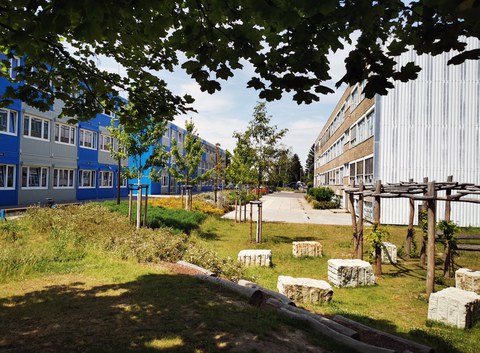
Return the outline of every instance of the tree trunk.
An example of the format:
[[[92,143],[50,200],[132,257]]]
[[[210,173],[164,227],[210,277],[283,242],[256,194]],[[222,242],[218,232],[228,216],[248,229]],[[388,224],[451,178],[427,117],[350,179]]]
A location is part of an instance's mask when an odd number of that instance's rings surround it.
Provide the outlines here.
[[[137,229],[141,227],[142,200],[142,191],[141,187],[140,178],[138,180],[137,187],[138,185],[137,196],[137,204],[136,223],[136,227]]]
[[[444,278],[450,278],[450,265],[453,259],[453,255],[451,253],[451,249],[447,240],[445,244],[444,255],[444,270],[443,272]]]
[[[379,277],[381,277],[382,273],[382,263],[381,250],[382,252],[381,246],[375,246],[375,260],[376,266],[375,275]]]
[[[421,241],[420,258],[420,264],[421,266],[425,266],[426,260],[426,247],[425,234],[422,233]],[[423,201],[422,204],[422,211],[427,212],[427,201]],[[423,181],[424,183],[428,183],[428,177],[424,177]]]

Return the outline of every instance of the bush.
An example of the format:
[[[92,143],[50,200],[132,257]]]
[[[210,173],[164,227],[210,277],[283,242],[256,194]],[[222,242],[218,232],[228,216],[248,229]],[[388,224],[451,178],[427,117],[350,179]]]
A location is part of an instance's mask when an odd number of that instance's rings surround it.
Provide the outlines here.
[[[317,201],[331,201],[332,198],[334,194],[334,192],[331,188],[325,187],[313,187],[315,188],[310,188],[308,191],[308,195],[309,195],[314,199]]]
[[[319,201],[313,200],[311,201],[313,209],[334,209],[338,208],[338,203],[334,201]]]
[[[203,193],[201,196],[195,195],[193,199],[193,211],[205,213],[210,215],[221,216],[224,214],[224,210],[216,207],[212,200],[207,199]],[[150,198],[148,203],[152,206],[157,206],[172,209],[182,209],[181,197],[167,197],[165,198]]]

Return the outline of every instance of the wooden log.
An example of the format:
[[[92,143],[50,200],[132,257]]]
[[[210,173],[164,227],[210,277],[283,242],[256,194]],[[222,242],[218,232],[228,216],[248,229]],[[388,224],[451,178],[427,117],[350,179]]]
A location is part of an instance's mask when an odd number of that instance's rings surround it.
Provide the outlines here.
[[[236,283],[217,277],[213,277],[199,274],[194,276],[200,280],[214,284],[234,292],[243,297],[247,299],[249,304],[259,307],[263,303],[265,302],[263,293],[260,290],[252,288],[242,286]]]
[[[420,239],[420,257],[419,261],[421,266],[425,266],[426,258],[426,243],[424,238],[424,234],[423,233]],[[426,212],[427,210],[427,201],[423,199],[421,211]],[[424,183],[428,183],[428,177],[424,177],[423,179]],[[426,191],[424,196],[428,196]],[[421,227],[421,220],[419,220],[419,223]]]
[[[217,277],[217,274],[211,271],[196,265],[190,263],[185,261],[177,261],[177,264],[190,268],[199,272],[207,276]]]
[[[428,219],[428,236],[427,275],[427,288],[426,292],[427,296],[434,292],[435,266],[435,246],[436,224],[436,201],[428,201],[427,207]],[[428,195],[435,197],[436,192],[435,189],[435,182],[430,182],[428,189]]]
[[[290,311],[301,315],[305,315],[310,317],[324,325],[344,335],[356,339],[360,338],[358,332],[347,327],[323,316],[312,313],[304,309],[293,306],[286,305],[275,298],[270,298],[266,301],[266,305],[277,309],[284,308]]]
[[[296,305],[291,299],[280,293],[270,290],[259,285],[255,283],[245,280],[241,279],[238,283],[239,285],[259,290],[263,292],[265,298],[274,298],[279,301],[283,304],[292,306],[296,306]]]
[[[285,316],[297,321],[307,324],[314,330],[321,334],[326,336],[343,345],[350,348],[362,353],[395,353],[395,351],[390,349],[383,348],[371,345],[354,339],[344,335],[336,331],[314,319],[306,315],[295,313],[286,308],[282,307],[278,309],[278,312]]]
[[[343,316],[339,315],[335,315],[333,319],[335,321],[342,324],[346,324],[351,327],[355,327],[356,330],[369,331],[393,341],[395,341],[407,345],[411,348],[418,353],[432,353],[434,352],[433,348],[423,345],[413,341],[409,340],[375,329],[349,319]]]
[[[457,250],[468,251],[480,251],[480,245],[474,244],[457,244]]]

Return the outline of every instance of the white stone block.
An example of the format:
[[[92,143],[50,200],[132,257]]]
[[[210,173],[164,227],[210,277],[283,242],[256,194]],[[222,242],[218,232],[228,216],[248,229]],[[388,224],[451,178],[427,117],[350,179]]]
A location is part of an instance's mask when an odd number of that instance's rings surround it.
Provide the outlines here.
[[[328,262],[328,281],[337,287],[352,287],[372,285],[375,283],[375,278],[372,267],[368,262],[357,259],[330,259]]]
[[[247,266],[262,266],[267,267],[271,266],[272,260],[272,250],[241,250],[238,255],[238,261]]]
[[[480,295],[470,291],[466,291],[458,288],[450,287],[431,294],[429,299],[428,314],[428,319],[434,321],[442,322],[442,323],[460,328],[470,328],[476,320],[480,319]]]
[[[382,245],[382,250],[381,254],[382,262],[386,264],[393,263],[393,264],[397,263],[397,248],[395,244],[387,242],[383,242]]]
[[[474,292],[477,294],[480,294],[480,271],[476,271],[466,268],[462,268],[455,271],[455,276],[456,288]]]
[[[297,242],[293,242],[292,247],[292,253],[294,257],[310,256],[311,257],[322,257],[322,246],[319,242],[313,241],[299,241]]]
[[[307,278],[296,278],[288,276],[278,276],[277,288],[280,293],[286,296],[293,301],[297,303],[304,303],[323,304],[331,301],[333,294],[333,289],[326,281]]]

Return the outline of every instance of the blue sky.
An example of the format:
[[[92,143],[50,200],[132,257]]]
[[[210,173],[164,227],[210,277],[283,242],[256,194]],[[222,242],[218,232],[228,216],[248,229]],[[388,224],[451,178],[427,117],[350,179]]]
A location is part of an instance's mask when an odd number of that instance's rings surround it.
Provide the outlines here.
[[[168,84],[169,88],[177,95],[190,94],[196,99],[193,106],[198,112],[176,117],[174,123],[184,128],[184,121],[192,117],[200,136],[211,143],[220,143],[222,148],[232,151],[235,146],[235,141],[232,136],[234,131],[244,131],[252,117],[254,107],[259,100],[257,91],[247,87],[247,82],[253,75],[253,68],[247,63],[243,69],[235,71],[235,75],[227,81],[221,81],[222,90],[212,95],[201,91],[198,85],[179,68],[172,73],[159,74]],[[276,125],[278,129],[289,129],[282,141],[284,145],[291,148],[292,152],[298,154],[301,162],[304,167],[309,150],[345,89],[344,85],[333,94],[321,97],[319,102],[299,105],[293,101],[290,94],[285,94],[281,100],[273,102],[267,102],[267,111],[271,118],[271,124]],[[329,58],[331,65],[330,75],[332,79],[328,84],[331,88],[344,74],[344,59],[351,46],[347,45],[345,49],[331,54]],[[122,69],[114,62],[105,58],[97,59],[99,66],[109,71],[122,73]]]

